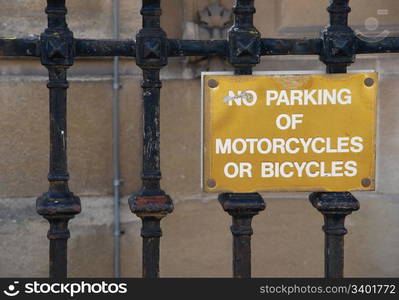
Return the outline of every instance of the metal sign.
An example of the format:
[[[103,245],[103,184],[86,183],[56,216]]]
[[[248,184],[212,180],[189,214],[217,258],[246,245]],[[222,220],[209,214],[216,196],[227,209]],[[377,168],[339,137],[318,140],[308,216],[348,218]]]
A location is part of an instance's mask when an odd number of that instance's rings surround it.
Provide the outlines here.
[[[376,105],[377,73],[367,73],[294,75],[250,75],[241,76],[204,74],[203,81],[203,187],[206,192],[234,192],[239,193],[269,191],[337,191],[374,190]]]

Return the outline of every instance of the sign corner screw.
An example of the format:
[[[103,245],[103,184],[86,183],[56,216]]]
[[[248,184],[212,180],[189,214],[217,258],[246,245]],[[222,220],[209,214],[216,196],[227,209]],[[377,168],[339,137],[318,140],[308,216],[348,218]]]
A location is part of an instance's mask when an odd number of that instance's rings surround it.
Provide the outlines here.
[[[210,79],[208,82],[208,86],[211,88],[215,88],[219,85],[218,81],[217,81],[214,79]]]
[[[369,77],[364,80],[364,84],[368,87],[372,87],[374,84],[374,79]]]

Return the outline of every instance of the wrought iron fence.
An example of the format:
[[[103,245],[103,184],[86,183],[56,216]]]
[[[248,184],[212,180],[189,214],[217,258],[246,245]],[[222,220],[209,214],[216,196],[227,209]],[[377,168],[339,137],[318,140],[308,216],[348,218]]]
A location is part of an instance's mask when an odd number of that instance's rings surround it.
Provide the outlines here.
[[[302,39],[283,39],[263,38],[252,22],[255,11],[254,0],[236,0],[234,7],[234,23],[229,32],[227,40],[182,40],[168,39],[160,24],[161,9],[159,0],[142,0],[142,15],[143,25],[135,40],[103,40],[75,39],[66,22],[66,0],[47,0],[48,26],[40,38],[0,39],[0,56],[26,56],[39,58],[49,72],[50,134],[49,190],[37,199],[37,212],[49,221],[50,227],[47,235],[50,241],[50,278],[63,278],[67,277],[67,241],[70,236],[67,222],[81,211],[80,199],[68,189],[67,147],[67,126],[66,122],[68,81],[67,70],[73,65],[75,57],[101,57],[110,56],[135,57],[137,65],[143,70],[142,91],[143,111],[144,115],[142,189],[129,199],[131,211],[142,219],[141,235],[143,239],[143,278],[159,278],[159,250],[161,231],[160,220],[173,211],[173,201],[160,187],[161,174],[160,165],[160,92],[162,85],[160,78],[160,70],[167,65],[169,57],[197,56],[226,58],[235,69],[235,74],[250,75],[254,66],[260,63],[261,56],[286,55],[319,55],[326,68],[327,73],[346,73],[347,67],[354,62],[356,54],[375,53],[399,53],[399,37],[387,37],[379,41],[369,41],[359,38],[348,25],[349,0],[331,0],[328,9],[330,21],[320,38]],[[325,278],[343,278],[344,262],[344,236],[347,232],[344,225],[346,216],[359,209],[359,201],[349,192],[320,192],[309,195],[312,205],[323,214],[325,238]],[[243,194],[224,193],[218,196],[224,210],[232,216],[233,252],[233,269],[235,278],[247,278],[251,276],[251,252],[252,218],[267,207],[264,200],[259,193]]]

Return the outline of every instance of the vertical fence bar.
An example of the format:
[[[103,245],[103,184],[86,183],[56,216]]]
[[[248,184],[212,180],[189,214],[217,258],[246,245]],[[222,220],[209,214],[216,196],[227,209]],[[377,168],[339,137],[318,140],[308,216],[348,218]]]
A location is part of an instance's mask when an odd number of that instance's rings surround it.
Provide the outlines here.
[[[143,277],[148,278],[155,278],[159,277],[159,244],[162,233],[160,225],[160,220],[173,210],[173,204],[171,199],[160,187],[161,174],[160,167],[160,90],[162,86],[160,79],[160,72],[161,68],[167,65],[168,58],[166,33],[160,28],[160,19],[161,13],[160,0],[142,0],[142,6],[141,13],[143,17],[143,27],[138,34],[136,40],[136,63],[143,71],[142,91],[143,105],[143,158],[142,187],[138,194],[130,197],[129,204],[132,212],[142,219],[142,226],[141,235],[143,239]]]
[[[69,191],[68,183],[69,177],[67,165],[67,90],[68,86],[67,75],[67,70],[73,63],[74,57],[73,34],[68,28],[66,21],[66,13],[65,0],[48,0],[46,11],[48,18],[48,27],[42,35],[40,40],[41,48],[41,62],[49,71],[49,80],[47,86],[49,90],[50,134],[50,155],[48,179],[50,184],[48,192],[39,197],[36,202],[37,212],[49,221],[50,225],[48,236],[50,243],[50,253],[49,272],[51,278],[67,278],[67,241],[70,236],[68,225],[69,220],[81,211],[80,199]]]
[[[312,193],[309,198],[313,206],[319,210],[324,216],[324,223],[323,230],[325,233],[325,278],[342,278],[344,275],[344,236],[347,232],[345,226],[345,217],[354,211],[358,210],[360,206],[358,201],[350,192],[335,192],[333,193],[323,192]],[[330,15],[330,24],[323,34],[323,52],[320,59],[326,64],[326,69],[327,73],[346,73],[348,66],[354,62],[355,55],[356,51],[355,46],[355,36],[353,31],[348,25],[348,15],[351,10],[349,6],[349,0],[330,0],[330,5],[327,9]]]
[[[265,208],[266,204],[260,194],[256,193],[225,193],[219,195],[219,200],[224,210],[232,216],[232,222],[231,231],[233,235],[233,276],[236,278],[251,278],[251,236],[253,232],[251,224],[252,218]],[[253,24],[253,16],[255,12],[254,4],[254,0],[236,0],[234,8],[234,24],[229,33],[229,61],[235,68],[235,75],[252,75],[252,67],[260,62],[261,42],[261,38],[260,34]]]

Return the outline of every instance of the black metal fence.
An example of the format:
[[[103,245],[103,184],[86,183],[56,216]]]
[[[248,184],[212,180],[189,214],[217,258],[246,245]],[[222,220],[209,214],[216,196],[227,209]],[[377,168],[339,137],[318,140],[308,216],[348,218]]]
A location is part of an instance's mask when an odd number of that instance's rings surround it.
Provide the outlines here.
[[[253,24],[254,0],[236,0],[234,8],[234,24],[229,33],[228,40],[170,40],[160,26],[160,0],[142,0],[142,13],[143,25],[135,40],[101,40],[75,39],[66,22],[67,11],[64,0],[47,0],[48,27],[39,38],[13,39],[0,39],[0,56],[27,56],[40,58],[49,73],[50,135],[49,190],[37,199],[37,212],[50,222],[48,237],[50,241],[50,278],[63,278],[67,276],[67,241],[69,237],[68,221],[81,211],[80,199],[69,190],[66,146],[67,136],[66,114],[68,81],[67,70],[74,62],[74,57],[102,56],[116,56],[135,57],[137,65],[143,70],[142,93],[144,119],[142,189],[129,199],[131,211],[142,219],[143,255],[143,277],[154,278],[159,277],[159,243],[162,234],[160,220],[173,210],[172,200],[160,187],[161,174],[160,165],[160,92],[162,85],[159,71],[168,64],[168,57],[198,56],[226,58],[235,69],[236,74],[247,75],[252,73],[252,68],[260,62],[261,56],[284,55],[319,55],[328,73],[345,73],[348,66],[355,62],[355,54],[376,53],[399,53],[399,38],[389,37],[377,42],[369,42],[359,38],[348,25],[349,0],[331,0],[328,8],[330,23],[318,39],[279,39],[263,38]],[[320,192],[310,194],[311,204],[324,215],[325,249],[325,277],[330,278],[343,278],[344,260],[344,236],[347,232],[344,225],[345,217],[359,208],[359,201],[349,192]],[[252,218],[266,207],[265,200],[258,194],[230,194],[219,194],[219,200],[224,210],[232,216],[233,252],[233,263],[234,277],[242,278],[251,277],[251,252]]]

